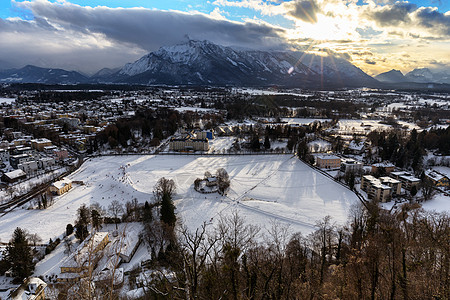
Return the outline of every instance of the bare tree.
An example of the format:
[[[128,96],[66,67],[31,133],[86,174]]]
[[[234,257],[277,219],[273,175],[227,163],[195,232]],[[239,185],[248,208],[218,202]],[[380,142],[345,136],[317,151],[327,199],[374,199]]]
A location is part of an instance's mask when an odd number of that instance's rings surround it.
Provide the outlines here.
[[[117,221],[119,218],[120,214],[122,214],[124,210],[123,207],[123,205],[117,200],[113,200],[109,206],[108,205],[108,210],[111,214],[113,216],[116,229],[117,231]]]

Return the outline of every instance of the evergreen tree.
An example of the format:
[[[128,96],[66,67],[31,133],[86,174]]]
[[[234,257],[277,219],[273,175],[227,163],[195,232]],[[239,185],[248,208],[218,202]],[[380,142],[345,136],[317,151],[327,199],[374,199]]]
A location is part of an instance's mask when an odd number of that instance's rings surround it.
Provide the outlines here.
[[[100,214],[96,209],[92,209],[91,213],[92,227],[98,230],[102,227],[102,218]]]
[[[154,190],[154,194],[156,199],[161,205],[160,214],[160,219],[165,223],[170,226],[174,227],[176,220],[175,212],[175,207],[172,200],[172,196],[176,189],[174,181],[168,179],[164,178],[159,179],[156,185]]]
[[[73,226],[71,226],[73,225],[69,223],[68,225],[67,223],[66,230],[66,236],[68,236],[72,234],[74,230]]]
[[[168,194],[164,194],[162,198],[161,203],[160,217],[161,221],[165,223],[170,226],[174,226],[176,222],[175,209],[172,199]]]
[[[270,149],[271,145],[270,142],[269,137],[267,134],[265,137],[264,143],[264,147],[266,150]]]
[[[27,235],[26,231],[18,227],[14,231],[12,238],[6,248],[6,259],[8,263],[9,263],[16,278],[21,280],[31,275],[34,268],[33,261],[32,250],[28,243],[27,239]]]

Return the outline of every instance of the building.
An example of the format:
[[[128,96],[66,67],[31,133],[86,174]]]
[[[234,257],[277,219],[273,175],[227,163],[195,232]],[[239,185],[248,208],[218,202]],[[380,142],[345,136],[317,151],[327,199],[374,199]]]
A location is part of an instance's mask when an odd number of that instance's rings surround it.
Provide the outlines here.
[[[196,138],[199,139],[206,139],[211,140],[215,138],[214,134],[215,133],[211,130],[207,131],[196,131],[195,134]]]
[[[362,171],[363,164],[353,159],[351,159],[343,158],[341,161],[340,171],[346,174],[350,172],[356,174],[360,174]]]
[[[46,169],[51,167],[55,165],[56,163],[54,158],[48,157],[44,157],[40,159],[39,159],[38,163],[38,167],[41,169]]]
[[[18,169],[20,164],[22,164],[26,162],[33,161],[34,159],[31,155],[27,154],[17,154],[19,155],[14,155],[10,156],[10,164],[14,169]]]
[[[66,178],[63,178],[65,179],[52,183],[50,187],[49,186],[49,191],[56,195],[61,195],[65,193],[71,189],[72,187],[72,181]]]
[[[317,155],[316,158],[316,165],[318,168],[335,169],[339,169],[341,164],[341,158],[337,156],[333,155]]]
[[[15,300],[45,300],[45,289],[47,285],[44,281],[39,278],[35,277],[30,277],[25,279],[23,284],[21,284],[16,290],[12,291],[8,299]]]
[[[52,142],[48,139],[44,138],[39,138],[41,139],[37,139],[31,140],[31,146],[32,148],[37,150],[41,152],[44,151],[44,148],[50,146],[52,146]]]
[[[384,184],[377,178],[371,175],[364,175],[361,179],[361,189],[367,193],[369,199],[381,202],[390,202],[392,195],[392,188],[389,186]]]
[[[449,178],[445,175],[435,170],[429,170],[425,171],[425,173],[426,177],[432,181],[434,186],[439,187],[448,187],[450,186],[450,182]]]
[[[57,280],[69,282],[78,281],[82,277],[86,276],[88,272],[92,272],[97,266],[97,264],[103,256],[103,250],[109,242],[109,237],[108,232],[97,232],[93,235],[89,235],[67,259],[61,264],[60,269],[61,273]]]
[[[3,174],[2,179],[5,182],[13,183],[26,178],[26,174],[23,170],[19,169],[9,172]]]
[[[420,183],[420,179],[417,178],[406,172],[402,171],[398,172],[393,172],[389,175],[394,178],[401,181],[404,189],[409,190],[414,186],[416,186],[417,189]]]
[[[401,181],[398,180],[391,177],[386,176],[384,177],[380,177],[379,180],[380,180],[382,184],[390,186],[392,189],[392,195],[400,195],[401,193],[401,188],[402,184]]]
[[[22,163],[18,165],[18,169],[20,169],[24,171],[25,173],[30,174],[34,174],[38,169],[38,162],[35,161],[35,160],[31,160]]]
[[[209,143],[208,139],[195,139],[188,137],[190,138],[172,138],[169,143],[169,149],[172,151],[208,151],[209,149]]]
[[[60,149],[57,149],[53,151],[53,153],[57,158],[58,160],[62,160],[67,159],[69,154],[67,150],[64,148]]]
[[[0,149],[0,160],[4,162],[5,162],[9,161],[10,155],[9,151],[6,149]]]
[[[378,173],[384,168],[386,174],[390,174],[393,170],[394,171],[395,166],[391,163],[387,162],[380,162],[382,163],[377,163],[372,165],[371,173],[373,174],[377,174]]]

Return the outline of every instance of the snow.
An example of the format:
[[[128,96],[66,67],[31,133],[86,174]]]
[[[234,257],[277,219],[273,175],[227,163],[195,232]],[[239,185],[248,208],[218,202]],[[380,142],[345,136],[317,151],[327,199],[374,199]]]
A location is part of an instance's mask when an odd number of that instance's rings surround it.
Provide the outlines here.
[[[446,195],[442,193],[437,193],[431,200],[427,201],[421,203],[423,208],[426,210],[430,211],[443,212],[450,213],[450,196],[446,196]]]
[[[237,139],[234,137],[216,137],[215,139],[209,140],[209,142],[210,148],[208,152],[211,153],[218,153],[223,152],[231,148],[233,144],[233,142]]]
[[[286,122],[290,125],[307,125],[316,122],[328,122],[332,120],[330,119],[319,119],[301,118],[282,118],[280,119],[284,122]]]
[[[32,233],[36,233],[45,241],[50,238],[54,239],[64,232],[67,223],[74,223],[80,205],[98,203],[105,208],[115,199],[123,204],[135,198],[141,203],[153,200],[152,190],[157,181],[162,177],[173,179],[178,189],[174,199],[179,219],[191,229],[197,228],[204,222],[216,222],[221,214],[228,215],[235,210],[248,222],[263,227],[268,226],[270,220],[275,220],[284,224],[290,224],[293,231],[300,231],[306,234],[314,230],[315,222],[330,214],[337,223],[345,223],[350,206],[359,201],[355,194],[316,171],[290,155],[197,156],[193,155],[147,155],[145,156],[116,156],[95,158],[85,162],[81,168],[67,178],[73,181],[83,181],[85,185],[75,185],[68,193],[54,198],[54,205],[44,210],[36,210],[16,209],[3,216],[0,231],[0,240],[9,240],[14,229],[19,226]],[[212,172],[222,167],[230,174],[231,186],[227,196],[221,196],[217,194],[200,194],[194,190],[193,183],[196,178],[202,178],[206,170]]]
[[[0,104],[12,104],[10,103],[15,102],[16,99],[14,98],[4,98],[0,97]]]

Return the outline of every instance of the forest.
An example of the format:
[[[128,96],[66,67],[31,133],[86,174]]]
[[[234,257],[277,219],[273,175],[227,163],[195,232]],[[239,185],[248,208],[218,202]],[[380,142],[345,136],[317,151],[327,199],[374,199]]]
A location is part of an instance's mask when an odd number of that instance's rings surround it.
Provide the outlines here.
[[[377,299],[450,299],[450,219],[448,215],[428,212],[418,209],[416,205],[406,204],[394,213],[380,209],[376,203],[370,203],[365,207],[355,207],[351,213],[347,225],[337,227],[329,216],[316,223],[316,230],[307,236],[297,233],[292,234],[288,227],[275,223],[263,230],[245,222],[244,217],[237,214],[223,218],[215,225],[205,224],[193,233],[180,225],[175,231],[176,235],[167,235],[169,244],[152,263],[155,271],[144,299]]]

